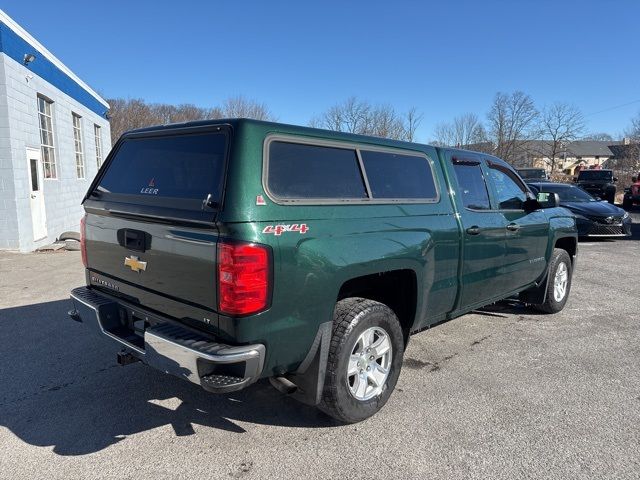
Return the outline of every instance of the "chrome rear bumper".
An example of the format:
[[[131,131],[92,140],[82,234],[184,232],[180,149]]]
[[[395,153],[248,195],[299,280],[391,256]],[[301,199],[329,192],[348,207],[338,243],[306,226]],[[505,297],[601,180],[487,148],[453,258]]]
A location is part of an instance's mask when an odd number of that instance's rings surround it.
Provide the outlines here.
[[[145,325],[149,324],[144,330],[137,333],[120,325],[121,309],[135,308],[86,287],[75,288],[70,294],[75,308],[70,313],[72,318],[88,325],[99,335],[108,337],[120,344],[145,363],[157,369],[195,383],[212,392],[221,393],[242,389],[259,378],[264,364],[265,348],[262,344],[231,346],[217,342],[199,333],[147,312],[143,313]]]

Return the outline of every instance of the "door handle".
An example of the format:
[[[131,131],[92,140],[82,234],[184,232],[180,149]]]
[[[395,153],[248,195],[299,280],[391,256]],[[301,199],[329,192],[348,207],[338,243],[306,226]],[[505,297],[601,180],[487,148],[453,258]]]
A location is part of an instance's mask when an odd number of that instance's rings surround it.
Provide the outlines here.
[[[36,195],[34,194],[32,194],[30,195],[31,199],[35,199],[36,197]]]
[[[506,226],[506,228],[507,230],[515,232],[519,230],[520,228],[519,224],[511,223]]]
[[[480,233],[481,229],[477,226],[473,226],[466,229],[466,233],[470,235],[477,235]]]

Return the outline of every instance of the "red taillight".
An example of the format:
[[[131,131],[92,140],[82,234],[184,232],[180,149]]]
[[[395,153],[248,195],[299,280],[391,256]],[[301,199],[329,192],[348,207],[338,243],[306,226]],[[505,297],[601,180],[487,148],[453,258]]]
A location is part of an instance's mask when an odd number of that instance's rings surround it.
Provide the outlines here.
[[[87,260],[86,245],[86,215],[81,218],[80,224],[80,246],[82,261],[85,268],[88,266]]]
[[[218,306],[221,313],[235,316],[248,315],[265,309],[269,305],[270,253],[268,247],[253,244],[241,243],[229,243],[219,242],[218,247]]]

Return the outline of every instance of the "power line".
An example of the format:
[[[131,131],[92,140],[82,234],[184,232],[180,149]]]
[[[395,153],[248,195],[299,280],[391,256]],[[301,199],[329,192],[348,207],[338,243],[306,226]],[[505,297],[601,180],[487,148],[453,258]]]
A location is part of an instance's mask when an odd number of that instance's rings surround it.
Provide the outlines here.
[[[636,103],[640,103],[640,99],[618,105],[594,112],[590,113],[584,116],[591,116],[602,113],[606,112],[620,108],[631,105]]]

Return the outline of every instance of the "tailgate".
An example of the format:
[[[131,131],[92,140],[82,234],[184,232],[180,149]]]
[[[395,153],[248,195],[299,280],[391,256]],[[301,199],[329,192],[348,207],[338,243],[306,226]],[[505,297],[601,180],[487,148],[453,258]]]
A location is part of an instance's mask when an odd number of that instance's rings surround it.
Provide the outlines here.
[[[90,275],[90,283],[125,294],[130,291],[121,282],[189,304],[215,311],[217,304],[215,283],[216,275],[216,254],[217,232],[213,229],[207,230],[135,221],[107,215],[89,214],[85,217],[87,260],[89,271],[99,275]],[[153,306],[161,304],[157,298]],[[135,301],[141,301],[137,294]]]

